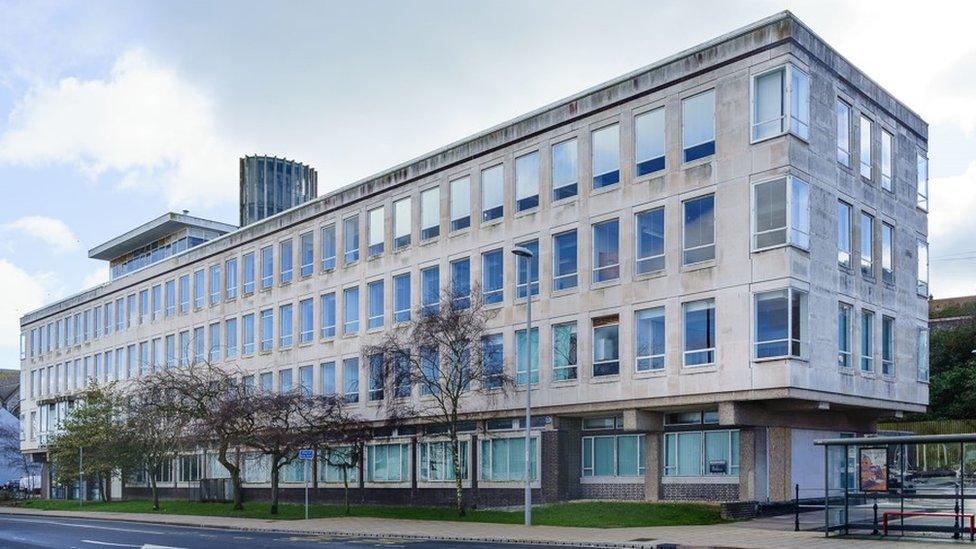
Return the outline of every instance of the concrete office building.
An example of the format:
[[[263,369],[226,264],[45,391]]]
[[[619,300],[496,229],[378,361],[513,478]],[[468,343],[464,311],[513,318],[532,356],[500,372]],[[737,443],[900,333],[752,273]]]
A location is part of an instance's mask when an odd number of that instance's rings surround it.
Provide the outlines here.
[[[267,156],[247,156],[240,159],[240,227],[246,226],[314,199],[317,195],[317,173],[315,169],[301,163]]]
[[[539,419],[532,468],[537,501],[589,498],[747,501],[788,500],[794,486],[822,488],[822,456],[812,439],[872,432],[876,420],[925,409],[927,402],[927,125],[786,11],[538,110],[24,316],[24,416],[30,427],[24,450],[43,457],[45,440],[84,376],[133,380],[153,367],[210,358],[246,369],[248,381],[271,391],[303,387],[318,392],[343,392],[362,415],[380,421],[384,408],[371,401],[360,346],[447,288],[479,288],[498,313],[486,344],[502,347],[506,368],[539,377],[532,400]],[[367,501],[437,503],[453,497],[440,429],[417,419],[414,425],[379,430],[362,463],[359,484]],[[469,501],[482,505],[521,502],[523,386],[488,406],[472,398],[463,448]],[[181,497],[197,478],[222,475],[211,456],[185,456],[165,474],[170,494]],[[253,498],[267,488],[267,470],[257,455],[245,460],[246,492]],[[52,338],[46,334],[79,312],[104,309],[103,319]],[[338,497],[338,474],[320,463],[315,476],[317,498]],[[118,313],[114,303],[162,287],[164,302]],[[535,356],[525,357],[525,294],[533,294]],[[538,250],[538,265],[519,274],[511,249],[518,244]],[[300,469],[285,473],[285,485],[299,494]],[[140,494],[136,478],[126,492]]]

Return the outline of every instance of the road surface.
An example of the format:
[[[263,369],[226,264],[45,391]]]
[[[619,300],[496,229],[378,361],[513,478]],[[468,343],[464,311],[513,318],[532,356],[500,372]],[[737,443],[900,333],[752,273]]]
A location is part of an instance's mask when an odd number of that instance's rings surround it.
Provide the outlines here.
[[[359,538],[267,533],[247,531],[185,527],[120,521],[0,514],[0,548],[9,549],[57,548],[62,549],[110,549],[121,548],[144,549],[194,549],[231,547],[235,549],[280,548],[365,549],[371,547],[402,547],[408,549],[442,549],[447,548],[486,549],[498,546],[486,543]],[[533,546],[505,545],[508,549],[532,549]]]

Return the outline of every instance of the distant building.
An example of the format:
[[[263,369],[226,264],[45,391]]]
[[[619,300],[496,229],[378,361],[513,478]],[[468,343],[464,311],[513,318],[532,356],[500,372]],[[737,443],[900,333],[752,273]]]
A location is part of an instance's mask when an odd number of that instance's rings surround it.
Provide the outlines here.
[[[317,173],[314,168],[298,162],[267,156],[249,156],[240,159],[240,225],[243,227],[314,199],[317,195]]]
[[[0,370],[0,409],[5,409],[15,416],[19,416],[20,410],[20,370],[6,369]]]
[[[955,328],[965,323],[976,319],[976,295],[942,299],[933,299],[929,301],[929,325],[931,330],[943,330]]]

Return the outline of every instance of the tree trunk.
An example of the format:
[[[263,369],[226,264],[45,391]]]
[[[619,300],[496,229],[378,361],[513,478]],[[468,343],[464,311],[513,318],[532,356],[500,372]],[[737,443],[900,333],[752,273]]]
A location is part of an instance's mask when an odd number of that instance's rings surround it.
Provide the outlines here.
[[[460,457],[459,454],[459,444],[456,431],[452,429],[450,434],[451,440],[452,463],[455,477],[456,501],[456,506],[459,516],[465,516],[466,512],[463,497],[463,481]]]
[[[345,514],[350,515],[349,489],[348,476],[348,467],[342,467],[343,478],[344,488],[344,500]]]
[[[278,514],[278,505],[279,501],[278,496],[279,464],[277,456],[273,456],[271,474],[271,507],[270,512],[273,516]]]
[[[152,473],[150,476],[150,483],[152,499],[152,511],[159,511],[159,498],[158,494],[156,478],[156,474]]]
[[[226,441],[222,441],[218,449],[218,461],[227,469],[231,476],[233,499],[233,510],[243,510],[243,505],[242,490],[240,468],[237,464],[232,462],[227,458],[228,444]]]

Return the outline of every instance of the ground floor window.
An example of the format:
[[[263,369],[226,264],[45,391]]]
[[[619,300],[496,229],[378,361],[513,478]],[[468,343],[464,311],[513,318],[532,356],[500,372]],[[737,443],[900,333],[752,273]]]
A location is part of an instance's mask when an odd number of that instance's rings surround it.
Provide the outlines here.
[[[582,477],[632,477],[645,475],[645,467],[644,451],[645,443],[645,435],[618,435],[586,436],[582,437]]]
[[[451,481],[455,480],[453,460],[450,441],[438,441],[420,443],[419,454],[419,475],[421,480],[430,481]],[[458,441],[458,451],[463,479],[468,478],[468,441]]]
[[[481,441],[481,449],[480,478],[484,481],[517,481],[524,480],[525,470],[525,441],[523,437],[509,438],[485,439]],[[538,437],[532,437],[530,443],[530,476],[532,480],[537,479],[538,471]]]
[[[280,478],[281,482],[294,483],[304,483],[306,480],[306,467],[308,467],[308,480],[311,481],[312,472],[310,463],[300,459],[296,455],[290,462],[281,467],[280,474]]]
[[[369,445],[367,456],[368,467],[367,468],[368,476],[367,480],[371,482],[401,482],[409,480],[409,445],[404,443]]]
[[[207,454],[207,468],[206,477],[212,479],[223,479],[230,478],[230,472],[219,462],[217,454]],[[235,456],[228,454],[228,459],[233,462]]]
[[[244,455],[241,462],[242,466],[244,482],[251,483],[266,483],[270,481],[270,456],[258,453],[249,453]]]
[[[718,476],[739,475],[739,430],[715,430],[713,431],[694,431],[670,433],[665,433],[665,459],[664,476]]]
[[[200,480],[200,455],[189,455],[179,457],[179,482],[191,482]]]
[[[156,477],[157,483],[172,483],[173,464],[173,460],[169,459],[165,459],[159,466]]]
[[[345,480],[351,483],[358,483],[359,473],[359,468],[356,462],[356,454],[353,448],[348,446],[320,450],[319,456],[318,477],[319,482],[330,483],[344,483],[344,469],[345,471]]]

